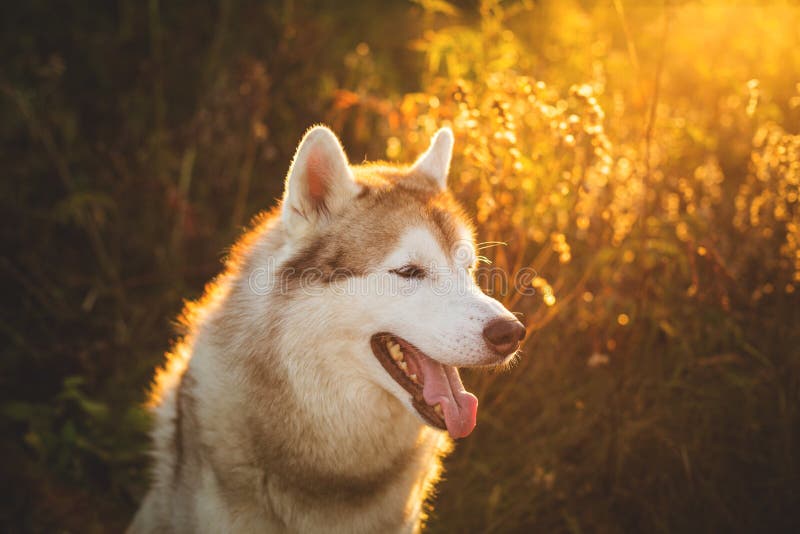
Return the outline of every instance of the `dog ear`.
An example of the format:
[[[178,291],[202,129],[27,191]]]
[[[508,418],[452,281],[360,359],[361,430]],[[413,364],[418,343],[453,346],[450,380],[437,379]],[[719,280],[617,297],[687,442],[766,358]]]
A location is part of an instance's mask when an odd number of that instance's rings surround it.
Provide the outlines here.
[[[431,139],[431,143],[427,151],[420,156],[412,166],[412,170],[420,172],[435,180],[442,190],[446,188],[454,141],[453,131],[448,127],[445,127],[438,130]]]
[[[346,156],[338,139],[332,131],[323,126],[315,126],[305,134],[298,147],[286,179],[282,207],[282,221],[290,236],[298,236],[308,229],[324,221],[358,194],[359,188],[355,181]]]

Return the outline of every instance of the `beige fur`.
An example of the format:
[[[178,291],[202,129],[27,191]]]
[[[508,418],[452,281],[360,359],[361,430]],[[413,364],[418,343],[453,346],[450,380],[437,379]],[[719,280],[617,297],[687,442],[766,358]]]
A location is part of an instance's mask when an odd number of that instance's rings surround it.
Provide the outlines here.
[[[468,272],[475,260],[471,229],[445,188],[453,135],[444,129],[417,163],[407,169],[385,165],[350,166],[333,133],[319,126],[305,135],[289,173],[282,207],[259,218],[253,228],[235,246],[223,274],[209,286],[200,302],[188,305],[183,317],[186,332],[157,376],[152,403],[155,411],[153,484],[128,532],[413,532],[420,529],[425,517],[424,504],[441,472],[440,458],[453,447],[446,433],[426,425],[414,412],[404,391],[383,371],[369,348],[369,335],[388,326],[408,337],[429,354],[452,365],[479,365],[487,363],[479,332],[486,318],[511,314],[483,293],[451,298],[377,296],[386,278],[367,276],[371,272],[382,273],[411,254],[452,266],[456,275],[475,285]],[[310,267],[321,273],[309,292],[297,274]],[[275,284],[269,291],[254,290],[254,279]],[[461,242],[468,243],[466,258],[450,253]],[[334,291],[342,279],[357,295]]]

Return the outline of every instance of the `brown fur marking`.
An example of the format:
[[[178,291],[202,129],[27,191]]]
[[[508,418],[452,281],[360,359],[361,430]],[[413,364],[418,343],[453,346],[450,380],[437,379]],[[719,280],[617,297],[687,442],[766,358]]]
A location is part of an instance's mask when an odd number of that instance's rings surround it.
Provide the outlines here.
[[[357,179],[366,180],[373,185],[361,184],[363,188],[360,194],[329,224],[284,265],[281,275],[285,280],[296,281],[306,275],[305,281],[326,284],[343,275],[361,276],[373,269],[397,243],[401,236],[398,232],[416,224],[428,226],[439,241],[445,255],[449,257],[460,237],[459,228],[471,229],[458,205],[449,192],[440,190],[432,180],[422,174],[408,174],[372,165],[354,168]],[[367,171],[377,172],[378,176],[368,176]],[[386,229],[398,229],[392,233]]]

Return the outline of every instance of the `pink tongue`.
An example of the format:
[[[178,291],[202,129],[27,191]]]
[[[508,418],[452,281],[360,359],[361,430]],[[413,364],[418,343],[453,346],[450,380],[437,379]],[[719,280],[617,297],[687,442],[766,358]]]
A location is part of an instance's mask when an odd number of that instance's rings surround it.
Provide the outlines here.
[[[422,375],[424,380],[423,395],[427,404],[433,406],[441,404],[448,433],[454,438],[462,438],[468,436],[475,427],[478,401],[476,397],[465,390],[457,370],[455,367],[443,365],[429,358],[421,358]]]

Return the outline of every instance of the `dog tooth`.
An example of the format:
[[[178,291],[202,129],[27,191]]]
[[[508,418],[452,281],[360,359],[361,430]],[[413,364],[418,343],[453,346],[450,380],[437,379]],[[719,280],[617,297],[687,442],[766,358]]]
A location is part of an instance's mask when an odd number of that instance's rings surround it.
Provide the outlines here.
[[[389,346],[389,353],[393,360],[397,361],[401,361],[403,358],[403,354],[398,344],[393,344]]]
[[[407,363],[404,362],[404,361],[400,361],[399,360],[398,365],[403,371],[407,373],[408,369]]]
[[[410,374],[409,376],[413,383],[418,383],[417,375],[415,374]]]
[[[434,407],[434,409],[435,413],[441,417],[444,417],[443,411],[440,404],[436,404]]]

